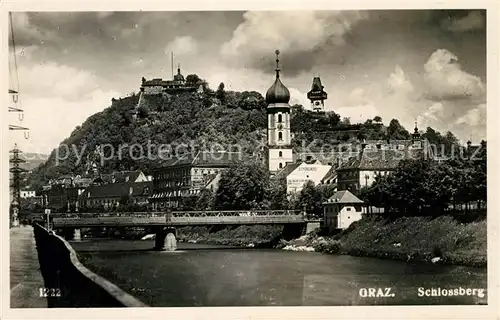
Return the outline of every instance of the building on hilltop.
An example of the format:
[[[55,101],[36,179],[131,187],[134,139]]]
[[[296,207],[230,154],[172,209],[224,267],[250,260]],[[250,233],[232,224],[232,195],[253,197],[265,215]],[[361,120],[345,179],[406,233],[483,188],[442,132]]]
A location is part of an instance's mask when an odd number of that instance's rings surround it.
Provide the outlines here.
[[[184,77],[181,72],[179,64],[177,71],[172,80],[164,80],[161,78],[155,78],[151,80],[147,80],[143,77],[140,89],[141,93],[153,95],[154,94],[164,94],[162,93],[174,94],[184,92],[195,92],[200,90],[200,86],[195,85],[187,83]]]
[[[208,188],[215,192],[218,186],[218,182],[221,172],[232,166],[244,161],[242,153],[234,152],[219,151],[213,152],[199,151],[195,155],[191,154],[174,156],[166,161],[161,167],[157,168],[153,171],[153,188],[154,192],[152,196],[151,201],[155,210],[166,208],[179,208],[184,198],[198,195],[201,190]]]
[[[307,97],[311,102],[311,107],[314,111],[319,112],[323,112],[324,110],[324,102],[327,98],[327,94],[324,90],[324,86],[322,85],[320,77],[314,77],[313,80],[311,90],[307,93]]]

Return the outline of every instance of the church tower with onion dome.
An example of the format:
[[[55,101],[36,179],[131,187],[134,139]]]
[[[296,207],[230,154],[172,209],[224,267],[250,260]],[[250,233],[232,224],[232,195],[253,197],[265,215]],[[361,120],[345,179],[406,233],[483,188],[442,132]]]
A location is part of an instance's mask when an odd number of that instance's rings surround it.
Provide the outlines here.
[[[287,163],[293,163],[293,151],[291,147],[290,113],[291,109],[289,104],[290,98],[290,92],[283,84],[280,79],[279,54],[279,50],[276,50],[276,78],[273,84],[267,91],[266,96],[268,124],[267,133],[268,157],[268,168],[271,173],[276,173],[286,166]]]

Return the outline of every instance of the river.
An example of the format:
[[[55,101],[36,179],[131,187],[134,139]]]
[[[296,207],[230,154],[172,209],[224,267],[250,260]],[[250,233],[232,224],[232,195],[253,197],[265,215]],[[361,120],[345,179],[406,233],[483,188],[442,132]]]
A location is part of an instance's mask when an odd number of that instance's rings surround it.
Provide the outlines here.
[[[487,304],[487,274],[486,269],[457,266],[447,266],[358,257],[332,255],[310,252],[295,252],[267,249],[245,249],[185,243],[178,243],[178,252],[159,252],[148,250],[154,246],[153,241],[100,240],[94,239],[70,243],[79,254],[90,256],[94,265],[104,270],[113,270],[117,278],[111,281],[149,305],[157,307],[204,306],[331,306],[354,305],[440,305]],[[419,291],[435,288],[435,295],[438,289],[456,289],[460,294],[460,287],[465,295],[453,296],[419,296]],[[484,295],[467,295],[466,289],[484,289]],[[369,297],[369,288],[375,289],[375,297]]]

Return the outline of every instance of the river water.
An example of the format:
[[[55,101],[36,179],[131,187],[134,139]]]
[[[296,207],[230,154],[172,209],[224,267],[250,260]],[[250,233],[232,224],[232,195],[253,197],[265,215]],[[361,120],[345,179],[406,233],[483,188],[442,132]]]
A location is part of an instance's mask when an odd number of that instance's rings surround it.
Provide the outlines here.
[[[305,252],[295,252],[267,249],[245,249],[185,243],[178,243],[178,252],[158,252],[149,250],[155,244],[151,241],[98,240],[70,242],[77,252],[91,257],[93,265],[98,266],[97,273],[103,273],[102,269],[113,270],[116,276],[113,282],[150,306],[159,307],[200,306],[266,306],[270,305],[287,306],[394,305],[487,304],[487,269],[456,266],[449,266],[378,259]],[[452,296],[442,294],[443,289],[462,289],[464,295]],[[484,294],[467,295],[467,289],[484,289]],[[434,289],[434,296],[420,296],[428,289]],[[368,297],[370,287],[374,289],[376,297]],[[441,288],[441,296],[436,296],[438,289]]]

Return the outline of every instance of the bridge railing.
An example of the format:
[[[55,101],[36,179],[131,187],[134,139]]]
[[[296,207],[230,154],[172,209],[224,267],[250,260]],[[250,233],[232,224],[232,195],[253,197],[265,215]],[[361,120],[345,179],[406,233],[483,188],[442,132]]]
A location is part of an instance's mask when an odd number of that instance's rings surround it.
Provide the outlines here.
[[[175,211],[171,212],[171,217],[232,217],[230,216],[239,217],[267,216],[290,216],[301,215],[301,211],[295,210],[231,210],[226,211],[224,210],[213,210],[211,211]]]
[[[299,210],[213,210],[209,211],[173,211],[169,212],[167,211],[145,212],[114,212],[104,213],[82,212],[59,213],[51,216],[54,218],[74,219],[83,218],[118,217],[135,217],[140,218],[163,217],[167,216],[174,217],[228,217],[233,216],[237,217],[258,216],[296,216],[304,214]]]

